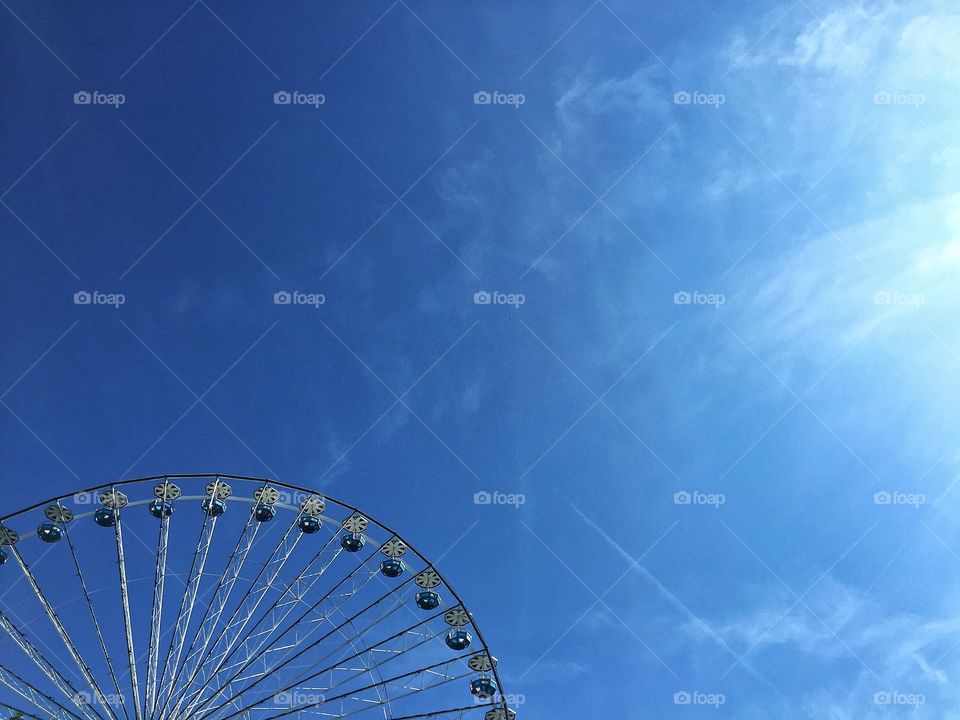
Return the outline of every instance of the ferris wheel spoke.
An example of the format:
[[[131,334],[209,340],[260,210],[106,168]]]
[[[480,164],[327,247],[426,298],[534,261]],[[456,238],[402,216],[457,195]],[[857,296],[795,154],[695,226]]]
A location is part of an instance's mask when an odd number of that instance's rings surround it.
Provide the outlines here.
[[[267,645],[260,647],[256,654],[251,652],[228,668],[223,668],[224,673],[237,668],[225,683],[221,684],[213,693],[200,702],[194,704],[190,709],[194,711],[201,709],[218,696],[228,687],[232,685],[258,658],[266,657],[270,652],[274,652],[278,643],[286,636],[292,628],[299,627],[305,618],[330,599],[343,584],[353,579],[353,576],[359,572],[370,558],[368,557],[365,561],[356,566],[342,579],[302,613],[295,621],[282,632],[274,636]],[[352,597],[373,578],[375,573],[371,572],[367,578],[359,587],[354,586],[352,590],[345,594],[345,597]],[[335,611],[337,603],[322,619],[327,617]],[[288,645],[279,649],[289,649]],[[207,690],[213,686],[209,682]],[[211,680],[217,676],[213,675]]]
[[[458,713],[462,715],[480,710],[488,710],[488,705],[473,705],[460,707],[402,716],[394,716],[390,720],[417,720],[425,718],[429,718]]]
[[[409,627],[385,639],[369,645],[349,656],[338,659],[336,663],[297,680],[297,684],[303,684],[316,679],[327,673],[339,668],[346,662],[357,659],[361,659],[365,655],[374,656],[375,651],[390,656],[374,665],[362,667],[361,674],[368,674],[375,670],[379,670],[384,665],[392,660],[415,650],[444,634],[443,630],[432,634],[415,632],[417,628],[428,623],[442,613]],[[418,640],[409,645],[402,645],[400,649],[389,649],[385,646],[397,640],[405,641],[409,638]],[[336,651],[323,658],[316,663],[327,661]],[[284,688],[284,690],[291,690],[294,686]],[[356,647],[349,640],[350,647]]]
[[[52,697],[44,693],[5,666],[0,665],[0,682],[21,698],[25,700],[35,708],[51,715],[61,720],[84,720],[75,713]]]
[[[352,700],[367,703],[365,706],[349,713],[343,713],[335,717],[341,718],[354,716],[406,697],[433,689],[444,684],[469,677],[471,673],[467,672],[458,675],[450,673],[450,667],[461,661],[459,657],[430,665],[394,676],[380,683],[376,683],[330,697],[324,696],[319,702],[295,705],[279,714],[269,716],[263,720],[278,720],[291,714],[345,700]],[[394,695],[385,700],[371,701],[359,695],[370,690],[384,689],[391,684],[397,684],[409,692],[399,695]],[[413,678],[420,678],[420,685],[410,685],[403,682]],[[224,717],[223,720],[229,720],[237,714]],[[429,683],[428,678],[434,681]]]
[[[224,657],[221,672],[227,672],[238,665],[227,664],[237,652],[244,652],[245,659],[258,652],[299,603],[303,602],[302,598],[310,592],[339,554],[339,548],[330,561],[312,573],[308,572],[316,561],[320,560],[336,536],[332,536],[300,572],[296,573],[293,581],[285,584],[284,589],[259,618],[236,643],[230,653]],[[269,616],[272,621],[261,628],[261,626]],[[252,650],[253,642],[260,642]],[[303,580],[310,580],[304,587]],[[211,681],[217,676],[213,675]]]
[[[333,630],[343,638],[343,642],[327,655],[311,663],[311,667],[325,661],[347,647],[357,650],[358,643],[362,648],[346,658],[340,659],[332,666],[309,676],[309,679],[314,679],[334,669],[343,669],[338,666],[351,659],[359,659],[362,663],[364,654],[373,657],[373,650],[398,638],[404,638],[411,633],[422,640],[400,651],[393,651],[393,657],[404,654],[422,645],[438,635],[426,636],[413,630],[438,617],[441,613],[418,623],[382,641],[375,643],[361,641],[363,636],[385,621],[405,605],[402,598],[394,606],[382,612],[380,616],[361,631],[357,629],[354,618],[345,619],[344,623]],[[377,670],[389,660],[360,668],[360,675],[368,674],[374,679],[373,671]],[[334,633],[328,633],[328,635],[313,642],[305,649],[311,649],[320,645]],[[350,637],[342,630],[348,626],[353,633]],[[288,660],[284,665],[297,659],[299,654]],[[297,682],[306,682],[307,679],[302,678]]]
[[[111,720],[117,720],[106,697],[89,668],[83,659],[52,606],[40,587],[35,577],[15,545],[11,545],[10,549],[35,595],[43,607],[44,611],[84,679],[93,691],[98,703],[102,704],[105,711]]]
[[[122,698],[123,694],[113,663],[110,657],[100,623],[96,614],[95,608],[80,565],[75,545],[69,534],[68,526],[64,524],[64,534],[72,560],[97,638],[98,643],[115,690],[117,698]],[[129,720],[129,715],[125,703],[120,703],[125,718]]]
[[[367,688],[382,688],[388,681],[383,680],[380,672],[387,664],[400,657],[419,648],[437,638],[443,631],[432,634],[417,634],[407,630],[377,645],[384,644],[400,636],[413,635],[417,641],[402,649],[389,650],[385,649],[378,651],[387,655],[384,659],[368,664],[364,660],[364,656],[374,657],[377,646],[370,646],[319,671],[297,681],[297,684],[285,688],[281,692],[288,692],[297,687],[302,687],[304,683],[313,681],[326,674],[338,671],[342,673],[338,681],[322,688],[325,694],[342,687],[353,681],[366,676],[374,680],[374,672],[381,677],[379,681]],[[352,660],[360,660],[361,667],[351,667],[346,664]],[[270,699],[266,697],[261,702]]]
[[[122,524],[123,512],[121,508],[116,508],[115,537],[117,552],[120,592],[124,625],[125,638],[128,660],[128,670],[131,684],[132,696],[132,703],[136,720],[142,720],[141,706],[139,700],[140,695],[134,639],[131,616],[126,563],[123,540]],[[114,487],[110,492],[117,497],[117,491]]]
[[[254,682],[228,698],[223,704],[228,704],[236,698],[260,684],[265,678],[269,677],[353,622],[362,615],[399,591],[412,581],[412,577],[390,590],[311,643],[304,646],[292,656],[287,656],[277,663],[267,668],[256,678]],[[220,686],[211,697],[194,709],[198,711],[222,694],[224,690],[237,680],[245,670],[252,666],[252,659],[246,662],[227,682]],[[300,646],[301,642],[310,636],[321,625],[317,624],[306,634],[306,638],[298,638],[296,642],[282,649],[289,650]],[[331,591],[314,604],[301,619],[329,598]],[[338,603],[323,617],[327,619],[340,608]],[[254,658],[266,659],[266,652],[257,654]],[[371,574],[360,587],[362,587],[376,575]],[[346,577],[352,576],[359,566]],[[402,604],[402,599],[397,604],[398,609]],[[351,597],[355,591],[347,594]],[[298,627],[298,623],[290,627]],[[290,628],[282,634],[286,635]],[[212,713],[208,710],[204,715]]]
[[[393,641],[405,639],[411,635],[418,638],[417,642],[398,650],[382,649],[378,652],[390,654],[389,658],[372,666],[366,666],[360,669],[360,675],[367,674],[375,669],[379,669],[388,662],[420,647],[441,635],[443,631],[432,634],[415,633],[417,629],[442,616],[445,612],[441,611],[380,641],[370,644],[348,656],[340,658],[334,663],[323,668],[298,678],[290,684],[279,689],[274,695],[289,692],[340,668],[347,662],[359,659],[368,654],[372,656],[375,651]],[[311,663],[311,667],[327,661],[347,646],[354,647],[353,643],[364,633],[360,633],[355,638],[350,638],[325,656]],[[240,710],[240,714],[269,700],[271,696],[264,696],[254,703]],[[364,632],[377,625],[382,619],[372,624]]]
[[[452,675],[444,674],[431,684],[423,684],[419,687],[407,685],[400,686],[408,691],[404,694],[389,696],[386,700],[370,701],[358,696],[358,693],[373,688],[369,686],[358,691],[339,695],[324,703],[339,700],[351,699],[367,703],[354,711],[334,716],[340,718],[353,717],[374,709],[380,708],[401,699],[415,695],[455,681],[469,677],[470,673],[465,673],[458,675]],[[407,678],[404,675],[398,678],[392,679],[377,687],[384,690],[388,683]],[[429,668],[424,668],[406,676],[420,675],[431,670]],[[265,720],[273,720],[271,717]]]
[[[33,644],[27,637],[4,613],[0,612],[0,626],[42,674],[46,676],[68,701],[79,708],[87,720],[102,720],[102,717],[82,701],[82,695],[74,686]]]
[[[252,583],[248,586],[240,600],[221,630],[219,638],[198,665],[200,678],[195,678],[189,682],[188,695],[199,679],[199,687],[188,701],[184,712],[187,716],[193,712],[193,708],[211,678],[217,675],[229,655],[241,633],[255,613],[257,608],[301,538],[301,534],[296,532],[297,522],[296,517],[271,554],[266,564],[261,567]],[[252,604],[242,615],[241,612],[252,597]],[[217,649],[221,644],[221,640],[224,647],[217,655]],[[215,665],[212,669],[208,671],[208,665]],[[216,656],[216,660],[209,659]],[[263,580],[265,573],[267,578]]]
[[[0,520],[0,567],[0,579],[18,595],[0,599],[0,720],[25,707],[20,720],[426,720],[515,720],[504,702],[496,663],[465,605],[432,564],[396,532],[353,507],[312,490],[262,478],[207,473],[147,477],[104,485],[25,508]],[[117,570],[95,560],[115,542]],[[19,527],[30,527],[41,510],[47,518],[20,539]],[[177,513],[175,525],[170,515],[183,504],[196,509]]]
[[[237,675],[242,674],[248,665],[248,661],[253,658],[267,655],[274,650],[273,646],[284,636],[290,628],[275,636],[278,628],[312,590],[341,552],[339,548],[326,564],[311,573],[307,572],[322,556],[336,537],[335,535],[330,538],[301,572],[297,574],[293,582],[285,584],[284,591],[271,605],[254,625],[244,638],[235,648],[231,656],[238,650],[242,651],[242,658],[232,664],[224,664],[219,674],[228,673],[239,668]],[[267,617],[271,618],[271,623],[254,633]],[[225,686],[232,686],[234,680],[229,680]],[[210,686],[217,676],[212,676]],[[305,586],[301,582],[305,580],[309,580]],[[299,621],[294,621],[293,627],[297,625]],[[274,640],[268,644],[273,636]]]
[[[0,707],[12,712],[14,718],[27,718],[33,720],[46,720],[46,718],[42,718],[23,709],[12,705],[8,703],[3,703]],[[51,713],[56,717],[61,717],[55,713]]]
[[[156,690],[159,656],[159,649],[161,638],[162,610],[166,576],[166,570],[169,541],[170,515],[165,513],[160,519],[156,565],[154,581],[150,629],[147,660],[146,683],[144,701],[144,717],[148,718],[152,717],[156,702]]]
[[[175,686],[183,675],[186,679],[172,694],[164,708],[165,713],[173,705],[170,715],[174,716],[179,710],[186,693],[200,669],[201,659],[205,656],[211,640],[214,636],[220,619],[256,538],[260,526],[250,514],[216,587],[212,602],[205,606],[204,613],[197,632],[191,642],[183,661],[174,678]],[[174,694],[177,698],[172,701]]]
[[[179,607],[176,625],[167,650],[163,667],[158,684],[158,697],[169,699],[175,679],[174,672],[179,664],[206,563],[207,557],[214,537],[218,516],[205,513],[204,519]],[[222,486],[219,479],[214,482],[212,498]],[[158,703],[155,707],[153,717],[166,705],[165,701],[162,706]]]

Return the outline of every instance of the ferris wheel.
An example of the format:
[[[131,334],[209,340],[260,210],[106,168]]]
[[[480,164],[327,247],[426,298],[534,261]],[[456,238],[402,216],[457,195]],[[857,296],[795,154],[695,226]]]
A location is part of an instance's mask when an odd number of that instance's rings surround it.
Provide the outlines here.
[[[356,508],[314,491],[272,480],[224,474],[153,476],[109,484],[48,501],[0,518],[0,709],[4,716],[51,720],[277,720],[284,718],[381,718],[400,720],[437,717],[512,720],[516,714],[506,703],[496,663],[471,613],[435,567],[399,535]]]

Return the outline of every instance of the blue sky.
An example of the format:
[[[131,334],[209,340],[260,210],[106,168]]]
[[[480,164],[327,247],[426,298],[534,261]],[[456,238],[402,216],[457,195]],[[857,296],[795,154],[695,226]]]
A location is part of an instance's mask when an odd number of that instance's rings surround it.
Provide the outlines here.
[[[154,473],[213,470],[270,476],[322,490],[364,508],[436,556],[449,551],[441,568],[476,613],[524,718],[585,714],[762,718],[957,718],[960,665],[960,548],[955,481],[960,473],[958,271],[960,267],[959,14],[950,2],[718,2],[390,3],[101,3],[95,7],[3,0],[0,154],[2,465],[7,510],[100,482]],[[481,491],[523,494],[522,506],[474,503]],[[123,295],[123,305],[74,304],[83,291]],[[323,104],[274,104],[281,91],[323,95]],[[324,295],[322,305],[274,303],[283,291]],[[82,91],[124,95],[123,105],[73,102]],[[477,292],[523,295],[523,304],[476,304]],[[476,104],[475,93],[496,91],[503,102]]]

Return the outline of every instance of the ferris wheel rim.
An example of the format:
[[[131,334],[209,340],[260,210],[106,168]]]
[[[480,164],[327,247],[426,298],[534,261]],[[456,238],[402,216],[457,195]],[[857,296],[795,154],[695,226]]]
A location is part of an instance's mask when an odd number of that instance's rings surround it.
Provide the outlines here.
[[[267,477],[215,472],[201,473],[171,473],[143,476],[104,483],[67,493],[62,493],[0,517],[0,527],[7,527],[7,522],[48,506],[59,504],[62,500],[84,494],[93,494],[106,489],[116,489],[143,483],[182,480],[219,479],[254,483],[279,487],[290,491],[306,493],[311,497],[318,497],[343,509],[349,511],[351,515],[358,514],[388,533],[393,540],[398,540],[426,566],[423,572],[432,571],[438,580],[437,585],[442,584],[456,602],[456,606],[465,612],[481,647],[471,653],[472,656],[487,655],[489,667],[484,670],[492,675],[498,689],[499,700],[486,707],[501,710],[507,718],[516,714],[508,707],[507,698],[496,660],[483,633],[463,599],[439,568],[402,535],[389,526],[354,505],[338,499],[323,491]],[[463,708],[435,711],[441,714],[463,710]],[[424,717],[433,716],[427,713]]]

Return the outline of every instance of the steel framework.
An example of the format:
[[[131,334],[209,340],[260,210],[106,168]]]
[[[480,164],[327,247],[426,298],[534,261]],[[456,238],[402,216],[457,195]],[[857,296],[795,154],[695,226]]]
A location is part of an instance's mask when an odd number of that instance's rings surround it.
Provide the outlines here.
[[[353,506],[308,488],[264,478],[214,473],[148,476],[102,485],[40,503],[0,518],[0,578],[5,589],[0,598],[0,705],[25,718],[68,720],[275,720],[282,718],[344,718],[376,716],[395,720],[434,717],[511,720],[495,658],[461,598],[420,551],[391,529]]]

